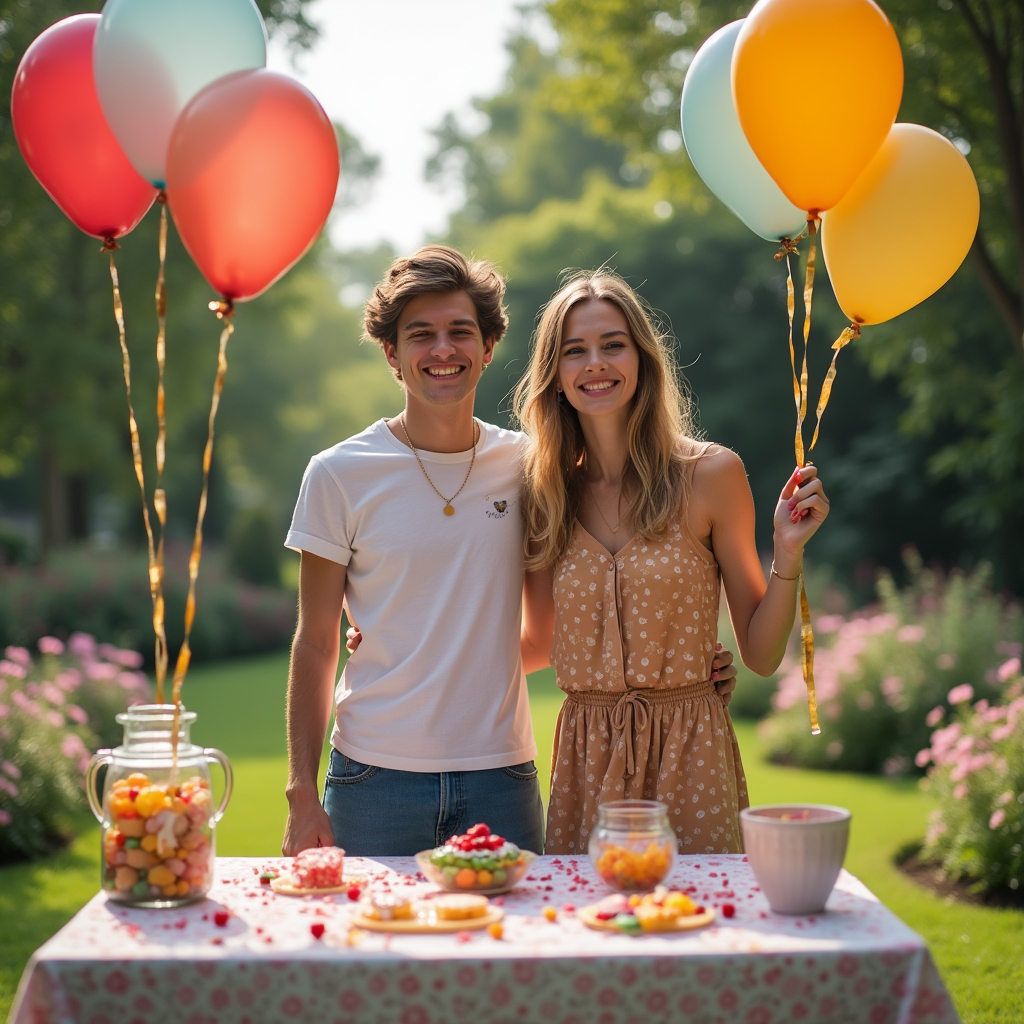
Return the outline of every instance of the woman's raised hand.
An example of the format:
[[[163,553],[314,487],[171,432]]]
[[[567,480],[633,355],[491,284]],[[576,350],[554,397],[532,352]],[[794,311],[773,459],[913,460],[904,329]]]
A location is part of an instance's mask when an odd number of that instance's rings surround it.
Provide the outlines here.
[[[803,467],[795,469],[781,493],[774,515],[776,556],[783,555],[798,562],[802,555],[803,547],[829,515],[829,502],[825,494],[815,466],[809,464]]]

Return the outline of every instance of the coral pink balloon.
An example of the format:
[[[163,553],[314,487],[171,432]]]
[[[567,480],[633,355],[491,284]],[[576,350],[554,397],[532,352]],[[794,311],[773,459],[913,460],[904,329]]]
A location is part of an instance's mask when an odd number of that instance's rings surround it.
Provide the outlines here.
[[[59,21],[39,35],[24,54],[16,74],[11,101],[12,122],[18,145],[29,168],[61,210],[83,231],[100,238],[120,237],[133,230],[151,206],[158,192],[133,169],[104,118],[94,84],[92,53],[94,36],[101,19],[99,14],[82,14]]]
[[[295,80],[265,69],[236,72],[215,81],[198,93],[180,115],[171,139],[167,170],[167,191],[170,208],[184,244],[209,283],[226,298],[243,301],[257,296],[283,275],[313,244],[333,207],[340,170],[340,159],[334,128],[315,98]]]

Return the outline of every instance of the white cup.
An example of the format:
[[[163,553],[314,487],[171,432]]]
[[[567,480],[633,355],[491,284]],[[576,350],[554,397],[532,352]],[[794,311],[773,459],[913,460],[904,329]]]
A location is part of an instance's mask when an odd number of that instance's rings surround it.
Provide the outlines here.
[[[843,864],[848,841],[851,812],[841,807],[811,804],[776,804],[741,810],[741,819],[745,849],[752,870],[773,911],[780,914],[803,915],[822,912]]]

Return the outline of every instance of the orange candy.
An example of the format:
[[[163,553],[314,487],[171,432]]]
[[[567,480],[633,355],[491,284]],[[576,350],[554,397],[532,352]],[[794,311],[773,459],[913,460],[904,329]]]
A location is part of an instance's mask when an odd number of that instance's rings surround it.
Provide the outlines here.
[[[477,883],[477,872],[470,868],[464,868],[459,870],[455,877],[455,884],[460,888],[471,888]]]
[[[652,889],[663,880],[669,869],[671,861],[671,846],[651,842],[644,851],[640,852],[624,847],[606,844],[596,865],[599,874],[606,883],[622,890],[643,890]]]

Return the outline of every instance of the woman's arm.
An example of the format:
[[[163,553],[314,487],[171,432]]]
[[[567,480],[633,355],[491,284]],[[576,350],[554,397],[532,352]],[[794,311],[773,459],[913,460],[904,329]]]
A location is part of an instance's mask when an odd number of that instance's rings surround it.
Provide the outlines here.
[[[549,667],[554,624],[553,579],[553,566],[539,570],[526,572],[523,593],[523,613],[521,633],[521,651],[525,670],[527,674]]]
[[[794,622],[798,578],[801,570],[804,546],[828,515],[828,503],[813,465],[795,471],[783,489],[775,510],[774,571],[766,585],[755,543],[753,500],[742,462],[734,452],[718,447],[698,461],[694,473],[694,512],[697,522],[706,521],[712,549],[720,566],[739,652],[745,665],[761,676],[772,675],[782,661]]]

